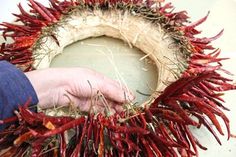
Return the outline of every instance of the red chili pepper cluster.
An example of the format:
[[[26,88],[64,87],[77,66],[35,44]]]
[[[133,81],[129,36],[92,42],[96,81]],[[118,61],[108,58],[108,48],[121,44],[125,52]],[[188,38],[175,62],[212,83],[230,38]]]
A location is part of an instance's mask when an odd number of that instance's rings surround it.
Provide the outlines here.
[[[219,96],[213,88],[210,93],[201,86],[207,84],[217,87],[222,86],[214,83],[215,79],[223,81],[227,84],[228,80],[220,76],[214,72],[208,72],[200,75],[183,78],[168,86],[162,94],[150,106],[138,111],[131,113],[124,112],[107,117],[100,113],[96,115],[92,114],[78,118],[66,117],[51,117],[41,113],[34,113],[27,108],[29,102],[24,105],[19,107],[19,112],[16,117],[0,121],[0,124],[14,122],[20,123],[17,125],[12,124],[8,129],[0,133],[0,150],[10,147],[10,150],[1,156],[20,156],[29,151],[31,156],[69,156],[73,157],[82,156],[100,156],[98,157],[125,156],[135,157],[138,156],[162,156],[166,157],[171,156],[198,156],[198,152],[197,147],[206,150],[194,136],[190,131],[189,126],[199,127],[203,124],[214,136],[220,145],[221,143],[215,131],[215,129],[222,135],[224,134],[216,117],[222,118],[227,128],[229,139],[230,135],[229,121],[221,109],[227,109],[217,100]],[[66,133],[73,128],[74,132],[68,144],[66,142]]]
[[[29,71],[32,70],[32,64],[34,60],[32,53],[32,48],[39,37],[42,33],[42,29],[55,23],[59,21],[62,15],[69,10],[69,8],[79,4],[78,2],[70,1],[64,1],[59,3],[57,0],[50,0],[51,4],[50,8],[46,7],[40,3],[33,0],[29,0],[30,4],[29,5],[31,9],[30,13],[26,12],[19,3],[18,7],[20,11],[20,14],[12,14],[17,18],[16,22],[20,22],[24,24],[15,24],[4,22],[0,25],[3,26],[0,30],[3,31],[2,35],[4,39],[11,38],[13,39],[13,43],[8,44],[2,43],[0,51],[1,57],[0,55],[0,60],[6,60],[20,67],[25,71]],[[55,38],[53,34],[50,35]]]
[[[195,127],[205,126],[213,135],[220,145],[221,143],[217,135],[216,130],[223,135],[222,129],[217,118],[221,118],[224,122],[226,126],[229,139],[230,133],[229,120],[222,110],[229,110],[222,103],[221,92],[228,90],[235,89],[235,85],[230,84],[231,80],[220,75],[218,71],[228,72],[222,69],[220,61],[227,58],[218,58],[220,50],[213,48],[209,43],[221,35],[222,31],[214,37],[210,38],[198,38],[194,35],[201,33],[195,28],[206,20],[207,16],[192,24],[186,25],[188,16],[185,11],[177,12],[173,12],[173,7],[170,3],[151,9],[150,6],[155,2],[149,1],[145,4],[140,0],[111,0],[103,1],[87,0],[83,2],[71,0],[65,0],[61,2],[56,0],[50,0],[50,7],[46,7],[40,3],[33,0],[29,0],[31,9],[29,13],[24,10],[19,3],[20,15],[14,14],[22,24],[1,23],[4,39],[12,38],[13,42],[9,44],[1,43],[0,56],[0,60],[7,60],[16,65],[26,67],[25,71],[32,70],[31,66],[33,61],[32,49],[37,40],[41,36],[43,27],[49,27],[58,22],[62,16],[66,15],[71,11],[78,6],[85,6],[88,8],[98,7],[104,10],[113,9],[122,9],[122,6],[134,7],[133,11],[139,12],[140,10],[135,8],[143,7],[147,9],[154,15],[160,17],[155,19],[161,25],[163,29],[170,33],[175,41],[180,44],[185,51],[189,52],[188,66],[177,81],[170,84],[154,102],[148,106],[139,109],[116,114],[108,117],[100,113],[98,114],[90,113],[79,118],[65,117],[52,117],[48,116],[43,113],[34,113],[28,109],[29,102],[22,106],[20,106],[16,116],[5,120],[0,120],[0,124],[12,124],[0,134],[0,151],[8,148],[2,156],[71,156],[75,157],[80,156],[95,156],[104,157],[116,156],[121,157],[125,156],[130,157],[148,156],[149,157],[157,156],[170,157],[185,156],[187,157],[198,156],[198,147],[202,149],[206,150],[194,136],[189,128],[190,126]],[[213,53],[205,54],[206,49],[213,50]],[[58,45],[60,44],[53,34],[48,34],[54,38]],[[66,136],[70,132],[71,137]]]

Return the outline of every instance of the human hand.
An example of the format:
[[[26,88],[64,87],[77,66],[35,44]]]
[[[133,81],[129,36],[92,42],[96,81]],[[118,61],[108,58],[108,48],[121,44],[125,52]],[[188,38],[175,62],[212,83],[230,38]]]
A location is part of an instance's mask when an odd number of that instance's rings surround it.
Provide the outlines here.
[[[46,69],[31,71],[25,73],[28,78],[33,86],[35,90],[39,100],[39,107],[44,109],[49,108],[60,106],[65,106],[70,104],[74,104],[77,108],[78,106],[81,111],[89,112],[92,108],[94,112],[102,112],[108,107],[112,112],[116,111],[118,112],[122,111],[122,104],[126,103],[133,100],[134,98],[133,94],[124,87],[117,82],[108,78],[103,75],[92,70],[87,69],[83,68],[50,68]]]

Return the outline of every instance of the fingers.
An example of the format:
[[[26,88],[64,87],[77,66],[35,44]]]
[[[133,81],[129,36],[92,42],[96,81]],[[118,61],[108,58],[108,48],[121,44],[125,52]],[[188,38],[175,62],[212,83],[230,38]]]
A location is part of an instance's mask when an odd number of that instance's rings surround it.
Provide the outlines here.
[[[135,99],[134,94],[123,85],[122,85],[116,81],[105,76],[101,74],[91,70],[89,70],[91,75],[90,81],[89,79],[90,85],[99,91],[107,98],[116,102],[123,103],[129,102]],[[95,93],[95,95],[97,91],[96,91],[92,93]]]
[[[82,99],[77,97],[73,95],[67,95],[62,98],[65,99],[60,101],[64,103],[60,105],[58,103],[58,106],[73,106],[79,108],[79,109],[81,112],[98,113],[103,113],[111,115],[117,112],[119,113],[120,112],[124,111],[124,109],[121,104],[120,104],[116,102],[110,101],[112,100],[107,100],[102,97],[97,97],[92,99],[88,98],[84,98]]]
[[[110,81],[108,84],[106,81],[102,81],[99,85],[99,89],[103,95],[107,98],[116,102],[122,103],[126,103],[131,101],[135,98],[131,91],[128,91],[127,88],[121,85],[118,82],[114,81]]]
[[[89,69],[81,68],[75,68],[74,71],[69,71],[73,73],[73,75],[70,74],[72,73],[68,73],[67,76],[70,76],[72,90],[68,90],[73,94],[78,97],[83,97],[88,98],[92,96],[92,97],[96,95],[100,92],[108,99],[119,103],[126,103],[131,101],[135,98],[132,92],[128,90],[125,86],[120,84],[116,81],[109,78],[95,71]]]

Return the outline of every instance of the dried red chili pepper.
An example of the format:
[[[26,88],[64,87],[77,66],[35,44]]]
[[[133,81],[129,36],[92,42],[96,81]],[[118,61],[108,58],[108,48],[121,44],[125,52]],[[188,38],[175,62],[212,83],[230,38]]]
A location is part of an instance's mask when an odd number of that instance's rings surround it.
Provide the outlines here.
[[[155,155],[150,147],[149,143],[143,138],[140,138],[141,142],[142,142],[143,146],[144,147],[146,151],[144,152],[146,152],[146,156],[150,157],[154,157]]]
[[[41,138],[36,140],[31,144],[32,147],[32,151],[31,156],[34,157],[39,157],[41,152],[43,148],[42,149],[42,145],[45,140],[45,138]]]
[[[6,119],[0,120],[0,125],[8,123],[14,122],[18,120],[18,117],[16,116],[11,117]]]
[[[104,155],[104,150],[105,150],[104,146],[105,148],[104,143],[104,126],[102,123],[99,131],[99,139],[100,143],[99,141],[98,153],[98,157],[103,157]]]
[[[32,129],[30,130],[33,135],[37,137],[50,137],[50,136],[58,134],[64,132],[66,130],[71,129],[69,128],[74,128],[78,125],[85,122],[85,118],[83,117],[79,117],[81,118],[78,118],[69,122],[70,123],[67,123],[53,130],[50,130],[44,133],[45,134],[40,134],[39,132],[35,131]]]
[[[173,124],[173,122],[169,122],[168,127],[168,128],[173,136],[175,137],[178,143],[179,143],[184,147],[190,148],[189,147],[188,142],[184,139],[178,131],[178,129],[176,129],[176,125]]]
[[[204,126],[206,126],[206,127],[212,134],[220,145],[221,145],[221,142],[215,131],[213,129],[209,123],[203,115],[196,112],[192,112],[193,115],[197,117]]]
[[[62,157],[66,157],[66,144],[65,133],[67,132],[63,132],[59,135],[60,141],[60,156]]]
[[[180,116],[175,112],[169,109],[155,108],[150,108],[149,111],[154,115],[158,117],[162,117],[163,118],[171,121],[175,121],[179,123],[183,123],[187,122]]]
[[[86,119],[83,125],[83,127],[81,135],[79,141],[76,146],[71,156],[72,157],[76,157],[81,156],[80,152],[81,152],[83,141],[87,131],[87,121],[88,123],[87,119]]]
[[[58,3],[54,0],[49,0],[54,9],[60,12],[60,13],[64,13],[63,12],[64,9],[59,5],[56,4]]]
[[[22,144],[24,142],[30,139],[31,137],[32,139],[32,135],[30,131],[25,133],[24,134],[19,136],[18,138],[14,140],[14,145],[18,146]]]
[[[120,133],[134,133],[144,135],[149,133],[150,132],[142,128],[138,127],[128,127],[120,126],[116,125],[118,126],[104,125],[109,129],[110,129],[115,132]]]
[[[35,4],[38,5],[39,9],[40,7],[44,13],[50,18],[52,22],[57,22],[57,20],[55,16],[48,10],[49,9],[45,7],[40,3],[39,2],[32,0],[32,3],[34,1]]]
[[[54,21],[53,20],[45,11],[46,10],[43,10],[37,3],[36,4],[34,0],[29,0],[29,1],[31,4],[33,9],[39,13],[44,19],[50,22],[56,22]]]

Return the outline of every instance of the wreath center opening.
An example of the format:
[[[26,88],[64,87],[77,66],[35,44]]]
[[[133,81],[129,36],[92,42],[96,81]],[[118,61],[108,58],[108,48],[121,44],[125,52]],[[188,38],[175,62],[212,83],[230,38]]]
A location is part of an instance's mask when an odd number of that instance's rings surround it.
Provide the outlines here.
[[[64,48],[63,53],[60,54],[53,58],[52,62],[50,63],[50,67],[78,67],[89,68],[99,72],[119,82],[124,85],[128,88],[132,90],[136,97],[135,101],[137,104],[141,104],[145,102],[155,90],[155,88],[157,85],[157,81],[158,77],[156,64],[140,50],[134,47],[130,48],[128,44],[118,39],[102,36],[103,37],[90,38],[76,42]]]

